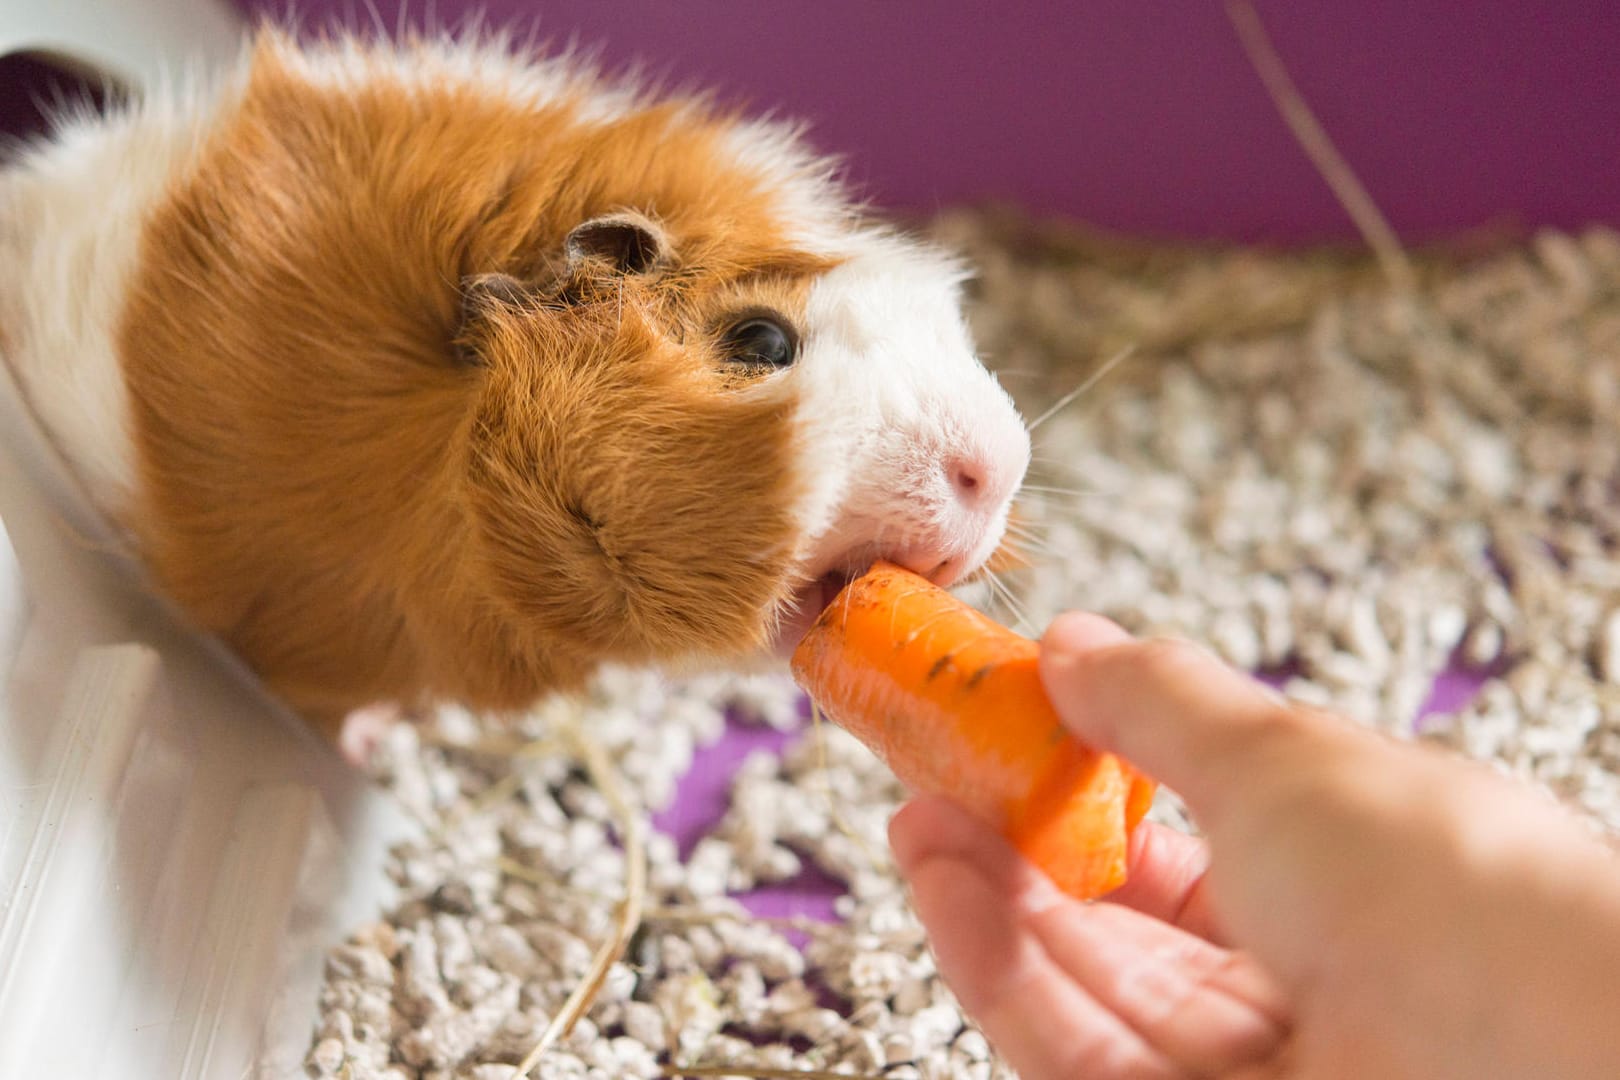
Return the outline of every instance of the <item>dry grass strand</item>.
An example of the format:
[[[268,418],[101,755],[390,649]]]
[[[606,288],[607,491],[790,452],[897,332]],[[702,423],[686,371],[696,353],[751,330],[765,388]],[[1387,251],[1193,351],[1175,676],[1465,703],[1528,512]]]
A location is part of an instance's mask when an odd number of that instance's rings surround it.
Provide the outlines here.
[[[1227,0],[1226,9],[1241,44],[1291,132],[1375,254],[1390,284],[1400,293],[1416,292],[1417,276],[1394,231],[1307,104],[1282,61],[1250,0]]]
[[[619,959],[641,923],[647,873],[643,815],[628,802],[617,769],[600,746],[578,725],[570,720],[565,723],[565,734],[574,744],[592,780],[614,811],[625,863],[625,893],[615,913],[614,933],[598,948],[584,977],[549,1023],[534,1046],[517,1067],[513,1080],[525,1080],[552,1045],[568,1035],[590,1008],[614,962]]]

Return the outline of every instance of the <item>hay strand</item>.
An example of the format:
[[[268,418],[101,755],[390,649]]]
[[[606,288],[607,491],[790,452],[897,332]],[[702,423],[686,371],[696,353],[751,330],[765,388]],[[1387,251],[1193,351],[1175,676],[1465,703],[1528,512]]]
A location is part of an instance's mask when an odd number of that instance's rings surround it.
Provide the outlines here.
[[[819,703],[811,700],[812,732],[816,745],[822,792],[826,800],[829,818],[834,827],[851,841],[872,866],[882,866],[880,857],[845,819],[838,807],[837,797],[832,787],[823,713]]]
[[[548,1024],[534,1046],[517,1067],[513,1080],[526,1080],[540,1059],[560,1039],[566,1037],[591,1007],[613,964],[622,956],[630,940],[640,926],[645,897],[647,869],[642,815],[627,801],[618,771],[601,747],[570,719],[565,726],[565,734],[577,749],[594,784],[608,802],[617,819],[625,867],[625,892],[615,912],[614,931],[598,948],[584,977]]]
[[[1415,292],[1417,276],[1392,227],[1310,109],[1279,56],[1251,0],[1228,0],[1225,8],[1245,52],[1290,130],[1375,254],[1390,284],[1401,293]]]

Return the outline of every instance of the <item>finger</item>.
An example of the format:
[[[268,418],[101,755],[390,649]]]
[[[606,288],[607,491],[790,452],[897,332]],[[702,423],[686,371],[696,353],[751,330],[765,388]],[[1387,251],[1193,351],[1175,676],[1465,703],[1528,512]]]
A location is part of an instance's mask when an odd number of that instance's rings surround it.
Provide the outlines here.
[[[929,934],[938,968],[963,1006],[1024,1080],[1063,1080],[1080,1075],[1096,1078],[1176,1078],[1184,1075],[1131,1028],[1088,995],[1046,952],[1020,905],[1021,881],[1003,881],[998,874],[1006,865],[994,853],[997,836],[957,836],[972,843],[963,853],[923,839],[917,829],[925,815],[909,818],[903,810],[892,828],[897,859],[910,886],[915,907]],[[976,860],[987,855],[996,868],[988,874]]]
[[[1130,834],[1127,858],[1128,873],[1125,883],[1106,897],[1109,902],[1122,905],[1220,945],[1229,944],[1208,903],[1205,885],[1209,859],[1207,847],[1203,841],[1174,829],[1151,822],[1143,822]]]
[[[1208,903],[1205,874],[1208,864],[1207,848],[1201,840],[1155,822],[1144,822],[1131,834],[1128,856],[1129,873],[1125,884],[1106,896],[1106,900],[1135,910],[1219,945],[1229,944]],[[917,796],[890,821],[890,839],[900,860],[916,860],[936,850],[969,853],[1004,882],[1021,910],[1034,914],[1065,897],[1040,870],[1015,854],[995,832],[942,796]]]
[[[1241,1066],[1267,1060],[1278,1051],[1289,1031],[1289,1009],[1274,981],[1247,955],[1226,950],[1140,913],[1109,903],[1086,905],[1070,903],[1039,915],[1033,922],[1049,955],[1101,1004],[1130,1024],[1154,1047],[1191,1073],[1223,1075]]]
[[[1207,900],[1205,871],[1208,865],[1207,849],[1201,840],[1153,822],[1144,822],[1130,834],[1127,881],[1105,899],[1142,912],[1220,945],[1229,943]],[[1016,854],[995,832],[948,800],[938,796],[917,796],[890,821],[890,839],[898,858],[916,860],[931,851],[971,852],[975,860],[992,869],[1022,910],[1033,913],[1065,897],[1044,873]]]
[[[1127,882],[1108,897],[1109,901],[1120,903],[1214,941],[1222,941],[1206,902],[1203,883],[1209,855],[1202,841],[1149,821],[1131,832]],[[1101,616],[1083,612],[1071,612],[1062,617],[1061,646],[1075,654],[1130,642],[1133,637],[1117,624]]]
[[[1086,743],[1121,755],[1179,792],[1208,829],[1232,797],[1240,799],[1271,777],[1290,774],[1289,765],[1321,758],[1322,745],[1334,726],[1290,707],[1270,690],[1191,643],[1167,640],[1120,643],[1098,647],[1094,617],[1064,614],[1053,622],[1042,639],[1041,674],[1048,694],[1067,727]]]
[[[1139,1032],[1147,1044],[1193,1071],[1212,1072],[1261,1059],[1278,1042],[1284,1010],[1270,982],[1245,958],[1234,962],[1231,954],[1147,917],[1110,904],[1081,905],[1066,897],[992,831],[944,799],[918,797],[891,822],[891,840],[902,868],[954,860],[993,884],[996,898],[979,913],[967,906],[973,890],[957,875],[946,885],[931,884],[926,873],[913,882],[914,900],[930,931],[940,968],[970,1012],[981,1013],[985,999],[996,1004],[1009,995],[993,985],[1005,977],[1013,948],[1000,939],[983,940],[988,914],[1039,939],[1060,981],[1066,974],[1087,993],[1088,1001],[1067,1005],[1096,1020],[1098,1004]],[[992,1039],[1043,1040],[1054,1032],[1043,1019],[1020,1012],[1004,1020],[979,1016]],[[936,897],[949,908],[939,916],[928,912]],[[985,953],[969,953],[963,938],[973,939]],[[1037,956],[1029,969],[1046,966]],[[949,928],[952,918],[961,920],[960,929]],[[1027,1002],[1029,995],[1020,990],[1015,999]]]
[[[1132,635],[1110,619],[1094,613],[1079,611],[1072,611],[1061,614],[1052,626],[1062,621],[1063,647],[1076,654],[1127,643],[1136,640]]]
[[[917,796],[894,815],[889,826],[889,839],[899,865],[903,868],[940,855],[961,859],[972,864],[997,883],[1006,900],[1023,914],[1035,914],[1064,899],[1063,895],[1043,872],[1018,855],[995,831],[942,796]]]

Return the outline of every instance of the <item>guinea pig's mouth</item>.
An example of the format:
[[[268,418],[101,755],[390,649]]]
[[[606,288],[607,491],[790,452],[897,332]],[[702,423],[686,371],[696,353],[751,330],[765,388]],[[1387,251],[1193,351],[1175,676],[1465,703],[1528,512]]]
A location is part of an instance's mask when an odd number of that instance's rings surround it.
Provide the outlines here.
[[[920,565],[932,569],[915,571],[944,587],[949,587],[961,580],[964,571],[975,571],[983,559],[970,555],[939,558],[937,552],[904,548],[880,548],[873,544],[863,542],[832,561],[829,568],[798,588],[778,610],[776,624],[767,648],[768,654],[787,660],[819,617],[849,583],[869,570],[876,559],[883,558],[902,566]],[[816,573],[817,566],[812,564],[807,573]]]
[[[779,657],[788,658],[814,623],[844,587],[868,568],[869,564],[831,570],[798,589],[781,611],[770,645],[770,651]]]

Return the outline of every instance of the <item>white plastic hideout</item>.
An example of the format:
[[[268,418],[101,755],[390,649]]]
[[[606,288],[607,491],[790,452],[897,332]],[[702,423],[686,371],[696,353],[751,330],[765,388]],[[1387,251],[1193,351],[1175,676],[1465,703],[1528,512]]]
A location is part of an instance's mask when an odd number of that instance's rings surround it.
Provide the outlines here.
[[[40,434],[0,361],[0,1079],[219,1080],[300,1075],[314,1020],[323,951],[380,908],[385,845],[407,829],[395,809],[260,688],[218,645],[190,632],[153,599]],[[6,0],[0,7],[0,56],[24,51],[140,86],[154,78],[167,58],[227,56],[237,48],[237,18],[214,0]]]

